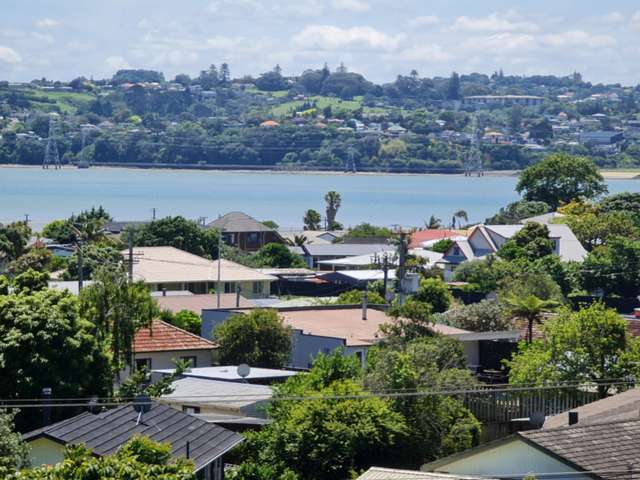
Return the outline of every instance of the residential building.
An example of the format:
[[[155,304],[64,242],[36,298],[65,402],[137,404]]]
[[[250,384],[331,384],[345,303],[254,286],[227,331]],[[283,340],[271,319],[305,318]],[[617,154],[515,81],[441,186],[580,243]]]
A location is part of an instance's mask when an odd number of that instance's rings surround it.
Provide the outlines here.
[[[149,370],[175,368],[175,360],[190,361],[192,368],[212,366],[212,354],[217,347],[215,343],[160,320],[156,319],[147,327],[139,329],[136,333],[133,341],[134,367],[139,368],[144,366]]]
[[[637,446],[640,442],[640,420],[636,419],[632,421],[614,422],[582,426],[578,425],[549,429],[525,431],[424,465],[421,470],[458,475],[477,475],[508,479],[537,478],[551,477],[555,479],[595,479],[616,480],[632,477],[638,459]]]
[[[422,248],[426,246],[429,246],[436,242],[444,239],[448,239],[460,236],[466,236],[467,232],[466,230],[443,229],[426,229],[424,230],[418,230],[410,234],[409,248]]]
[[[268,227],[250,216],[242,212],[230,212],[209,223],[206,228],[216,229],[222,232],[224,241],[229,245],[247,251],[254,251],[258,250],[268,243],[284,243],[284,241],[277,231]]]
[[[379,252],[389,250],[389,245],[385,243],[335,243],[331,244],[318,244],[306,245],[299,247],[289,247],[293,252],[302,255],[306,262],[309,268],[318,268],[320,264],[318,262],[322,260],[328,260],[365,255],[372,255]],[[322,266],[318,269],[322,270]]]
[[[525,95],[478,95],[474,96],[467,96],[462,99],[462,105],[481,106],[486,106],[499,105],[504,106],[509,105],[532,106],[539,106],[544,102],[544,98],[539,96]]]
[[[215,366],[192,368],[187,371],[183,372],[182,376],[186,378],[194,378],[208,380],[215,380],[229,382],[245,383],[263,385],[269,385],[286,381],[289,377],[297,375],[298,371],[264,368],[252,367],[246,376],[240,376],[238,370],[238,366],[233,365],[231,366],[228,365],[224,366]],[[176,369],[172,366],[171,368],[157,369],[152,372],[152,378],[155,379],[171,374]]]
[[[213,261],[172,247],[134,247],[133,278],[142,281],[153,291],[182,291],[186,290],[198,294],[205,294],[214,290],[226,293],[235,293],[239,290],[241,295],[247,298],[261,298],[270,295],[270,285],[276,278],[228,260],[217,260]],[[129,251],[125,250],[121,253],[126,257]]]
[[[438,263],[445,271],[445,280],[450,281],[453,277],[453,271],[461,262],[484,258],[488,255],[495,254],[504,243],[524,227],[521,223],[517,225],[479,225],[473,228],[467,239],[457,238],[442,259]],[[586,251],[569,227],[563,224],[548,224],[549,238],[554,242],[554,251],[564,261],[582,261],[587,255]]]
[[[452,475],[439,473],[395,469],[375,467],[372,467],[355,480],[492,480],[485,477],[475,476]]]
[[[624,141],[624,133],[620,131],[584,131],[580,133],[580,143],[589,145],[600,146],[612,145]]]
[[[318,244],[330,244],[334,242],[344,235],[346,231],[335,231],[313,230],[285,230],[287,231],[280,230],[279,233],[282,238],[288,243],[295,244],[296,238],[300,238],[304,237],[305,241],[304,242],[305,245]]]
[[[252,308],[256,305],[250,300],[241,295],[232,293],[220,295],[220,305],[218,308],[218,295],[213,293],[209,294],[194,294],[172,295],[159,296],[155,298],[161,310],[176,313],[183,310],[187,310],[201,316],[202,310],[208,309],[225,308],[223,309],[234,308]]]
[[[140,435],[171,446],[171,456],[175,459],[187,456],[194,464],[198,480],[222,480],[224,476],[224,455],[242,442],[243,437],[237,433],[165,405],[151,402],[149,409],[139,419],[139,412],[134,408],[134,404],[129,404],[97,414],[86,412],[71,418],[22,435],[30,448],[29,454],[32,466],[52,465],[63,461],[65,446],[82,444],[91,449],[94,455],[99,456],[111,455],[135,435]]]

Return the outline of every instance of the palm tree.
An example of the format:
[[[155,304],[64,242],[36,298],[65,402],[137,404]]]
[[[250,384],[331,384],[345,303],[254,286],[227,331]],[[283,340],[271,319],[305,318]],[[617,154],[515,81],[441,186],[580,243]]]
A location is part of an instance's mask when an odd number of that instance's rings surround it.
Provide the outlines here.
[[[463,221],[468,222],[468,215],[466,211],[461,209],[453,213],[452,226],[454,229],[456,226],[456,219],[465,220]],[[462,225],[461,221],[458,221],[458,225],[460,226]]]
[[[304,235],[294,235],[293,244],[294,242],[295,246],[302,246],[304,245],[308,242],[308,238]]]
[[[506,304],[509,312],[512,316],[526,320],[527,322],[528,333],[527,342],[531,344],[533,335],[533,327],[534,323],[541,323],[543,313],[552,311],[559,306],[559,303],[553,300],[543,300],[534,295],[529,295],[524,297],[516,296],[511,296],[506,299]]]
[[[332,230],[335,223],[337,212],[341,205],[341,195],[335,191],[331,191],[327,192],[324,198],[326,203],[326,209],[327,229]]]
[[[425,228],[430,229],[437,229],[441,228],[441,219],[435,216],[436,215],[431,215],[429,219],[429,221],[424,220]]]

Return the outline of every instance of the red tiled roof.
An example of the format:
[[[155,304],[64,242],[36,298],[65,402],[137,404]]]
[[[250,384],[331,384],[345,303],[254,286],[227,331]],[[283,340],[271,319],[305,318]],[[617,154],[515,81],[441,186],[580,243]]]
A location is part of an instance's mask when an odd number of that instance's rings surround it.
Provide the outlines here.
[[[422,246],[421,243],[427,241],[444,239],[463,235],[467,235],[466,231],[461,230],[439,229],[429,229],[425,230],[420,230],[412,233],[409,248],[418,248]]]
[[[216,348],[216,344],[212,342],[160,320],[153,320],[150,327],[140,329],[135,335],[133,349],[134,353],[169,351],[194,350],[210,350]]]

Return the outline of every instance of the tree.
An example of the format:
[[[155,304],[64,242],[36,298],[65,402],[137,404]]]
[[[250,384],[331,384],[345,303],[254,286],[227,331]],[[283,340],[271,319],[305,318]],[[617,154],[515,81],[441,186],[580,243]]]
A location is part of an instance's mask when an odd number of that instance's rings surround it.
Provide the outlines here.
[[[32,233],[31,229],[26,222],[23,221],[19,222],[14,222],[6,225],[0,224],[0,253],[9,260],[13,260],[21,256],[24,252]]]
[[[24,272],[16,276],[13,280],[13,285],[17,293],[31,293],[43,290],[48,287],[48,282],[50,278],[48,272],[39,272],[32,269],[29,269]]]
[[[448,82],[447,87],[447,100],[460,100],[460,80],[459,76],[457,72],[453,72]]]
[[[514,317],[521,318],[527,322],[527,340],[530,344],[533,340],[533,325],[536,323],[542,323],[541,320],[544,313],[551,311],[557,307],[558,303],[552,300],[543,300],[533,295],[528,295],[524,297],[511,296],[504,299],[506,305],[510,314]]]
[[[391,409],[390,403],[384,399],[367,396],[363,388],[356,383],[354,376],[360,374],[355,358],[345,359],[340,351],[329,356],[319,355],[309,373],[292,377],[283,384],[275,387],[275,398],[293,396],[305,397],[305,401],[273,402],[267,412],[272,422],[260,431],[248,433],[240,453],[244,461],[230,479],[256,479],[265,480],[274,478],[315,480],[326,479],[349,479],[352,472],[362,470],[386,457],[400,442],[406,434],[405,422],[401,415]]]
[[[444,238],[435,242],[434,244],[427,248],[435,252],[442,253],[446,253],[455,243],[454,241],[448,238]]]
[[[613,388],[605,383],[637,373],[640,359],[640,351],[637,340],[630,340],[627,333],[625,320],[613,310],[607,308],[600,302],[575,312],[564,310],[555,318],[550,319],[542,325],[543,338],[526,344],[520,343],[518,351],[507,364],[510,370],[509,381],[513,384],[540,385],[555,384],[559,382],[594,382],[602,399]]]
[[[53,261],[53,254],[48,249],[44,248],[35,247],[30,249],[25,253],[9,264],[9,272],[13,275],[18,275],[30,269],[41,272],[49,269],[49,267]]]
[[[493,216],[485,220],[485,224],[491,225],[510,224],[517,224],[522,220],[531,217],[544,214],[549,212],[552,208],[545,202],[521,200],[519,201],[510,203],[505,207],[501,208],[499,212]]]
[[[279,243],[269,243],[261,247],[255,255],[255,262],[257,267],[284,268],[304,268],[307,266],[303,258],[299,255],[291,251],[286,245]]]
[[[190,362],[187,360],[174,362],[176,367],[171,374],[166,375],[162,375],[162,378],[151,383],[149,381],[149,377],[151,373],[146,366],[134,369],[133,373],[120,385],[115,395],[118,400],[122,402],[130,401],[141,395],[145,395],[151,398],[156,398],[173,393],[175,389],[172,385],[173,382],[181,378],[184,372],[190,368]]]
[[[131,367],[133,362],[133,339],[138,329],[149,325],[159,312],[157,304],[150,294],[146,286],[141,282],[131,283],[122,269],[105,267],[99,267],[94,276],[94,283],[84,288],[80,295],[80,303],[84,315],[94,326],[97,340],[107,343],[111,352],[111,364],[114,374],[118,374],[125,366]]]
[[[597,168],[588,158],[572,156],[564,153],[550,155],[540,162],[529,167],[523,171],[516,187],[517,192],[522,194],[525,200],[545,202],[555,210],[562,204],[575,199],[592,199],[607,192],[607,186]]]
[[[88,243],[80,245],[75,253],[69,257],[63,277],[66,280],[74,280],[78,279],[79,273],[79,267],[78,256],[82,254],[82,265],[83,279],[91,279],[99,268],[105,266],[115,268],[122,267],[123,257],[120,251],[112,245],[101,243]]]
[[[513,325],[508,315],[506,315],[503,307],[498,301],[485,299],[477,303],[473,303],[468,305],[456,306],[436,317],[438,323],[442,323],[463,329],[476,332],[497,331],[502,331],[511,329]]]
[[[379,328],[386,337],[381,341],[386,344],[407,343],[417,338],[435,335],[432,327],[435,322],[432,314],[431,305],[423,302],[416,301],[411,298],[402,305],[395,304],[389,309],[388,314],[390,321]]]
[[[582,276],[584,287],[593,292],[600,292],[606,296],[614,296],[630,298],[637,296],[640,289],[640,241],[634,241],[622,238],[613,238],[605,245],[599,246],[589,253],[582,266]]]
[[[438,229],[442,227],[441,223],[441,219],[435,216],[436,215],[431,215],[429,219],[429,221],[424,221],[425,228],[428,229]]]
[[[508,123],[510,133],[515,135],[519,131],[522,123],[523,111],[522,107],[518,106],[513,106],[509,111],[509,125]]]
[[[343,238],[377,237],[387,239],[391,238],[394,234],[392,230],[386,227],[379,227],[366,222],[365,222],[350,228]]]
[[[336,221],[335,221],[338,210],[341,205],[341,195],[335,191],[331,191],[325,194],[326,209],[327,229],[330,230],[335,230]]]
[[[14,419],[17,412],[15,411],[0,410],[0,475],[4,477],[13,472],[29,466],[29,448],[26,442],[23,441],[20,434],[15,431],[14,426]]]
[[[320,230],[321,226],[321,217],[320,213],[312,209],[310,209],[305,212],[303,219],[304,226],[304,230],[309,230],[313,231]]]
[[[458,220],[458,227],[462,226],[462,220],[463,220],[468,223],[468,215],[466,211],[462,209],[461,209],[454,212],[452,220],[452,228],[456,228],[456,220]]]
[[[201,317],[194,312],[190,310],[183,309],[175,313],[175,314],[168,310],[160,312],[160,318],[164,321],[196,335],[201,335]]]
[[[42,232],[43,237],[51,239],[58,243],[67,244],[72,243],[76,241],[76,236],[71,224],[68,220],[54,220],[44,226]]]
[[[0,296],[0,377],[4,379],[0,384],[0,397],[4,399],[39,398],[44,387],[53,387],[55,397],[64,398],[88,397],[92,395],[105,396],[110,389],[112,381],[108,354],[104,344],[94,335],[94,326],[81,317],[78,299],[67,291],[46,289],[40,291]],[[30,429],[41,426],[32,411],[18,414],[17,422],[20,429]],[[61,413],[71,416],[77,412],[70,408]]]
[[[573,232],[580,241],[586,250],[590,251],[599,245],[605,245],[610,239],[615,237],[638,238],[639,233],[635,223],[635,219],[632,213],[627,211],[611,211],[602,213],[590,212],[580,215],[568,215],[562,219],[568,224]]]
[[[446,311],[449,307],[453,299],[453,298],[446,283],[441,278],[428,278],[426,279],[421,279],[419,287],[413,298],[417,301],[429,304],[431,307],[431,311],[435,313]]]
[[[52,466],[44,466],[22,471],[8,476],[6,480],[57,480],[82,479],[143,480],[160,479],[167,480],[196,480],[193,462],[184,458],[172,459],[170,445],[157,443],[146,437],[134,436],[124,444],[112,455],[98,456],[94,455],[91,450],[82,445],[74,445],[66,447],[64,461]]]
[[[345,292],[341,293],[335,301],[334,304],[353,305],[363,304],[364,292],[360,290],[352,290]],[[367,294],[367,300],[368,304],[379,305],[383,305],[387,303],[385,299],[378,293],[374,291],[369,291]]]
[[[640,193],[632,192],[624,192],[608,196],[599,203],[599,210],[604,213],[617,211],[624,212],[628,212],[632,214],[636,220],[636,223],[640,223]]]
[[[214,258],[218,258],[218,232],[214,229],[203,229],[194,221],[188,220],[180,216],[168,217],[143,225],[134,232],[134,246],[171,246],[203,257]]]
[[[549,237],[549,230],[546,225],[535,222],[527,222],[520,230],[501,246],[497,253],[501,257],[508,260],[525,259],[531,261],[554,253],[555,247],[553,242]]]
[[[265,309],[255,309],[247,314],[236,314],[227,319],[214,330],[213,335],[219,345],[219,359],[222,364],[233,365],[245,363],[255,367],[276,368],[281,368],[288,362],[292,346],[292,333],[290,327],[284,325],[283,321],[275,310]]]

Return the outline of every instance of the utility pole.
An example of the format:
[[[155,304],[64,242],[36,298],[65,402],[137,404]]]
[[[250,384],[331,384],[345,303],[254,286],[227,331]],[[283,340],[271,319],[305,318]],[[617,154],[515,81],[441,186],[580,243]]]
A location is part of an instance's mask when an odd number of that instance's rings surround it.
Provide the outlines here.
[[[385,301],[389,301],[387,297],[388,295],[388,268],[389,270],[388,254],[385,253],[383,259],[383,265],[382,263],[383,271],[383,287],[384,297]]]
[[[134,232],[131,227],[128,231],[128,276],[129,282],[133,283],[133,265],[134,261],[133,254],[133,248]]]
[[[220,309],[221,303],[221,270],[222,248],[222,240],[223,230],[224,229],[220,228],[218,238],[218,262],[217,277],[216,290],[217,304],[217,308]]]
[[[28,226],[28,224],[30,220],[30,216],[27,212],[24,216],[25,216],[25,222]]]
[[[154,206],[152,209],[152,220],[155,221],[156,219],[156,209]]]
[[[406,260],[406,233],[400,228],[399,237],[399,250],[398,254],[399,262],[398,268],[399,278],[399,301],[400,305],[403,305],[405,300],[404,291],[405,264]]]

